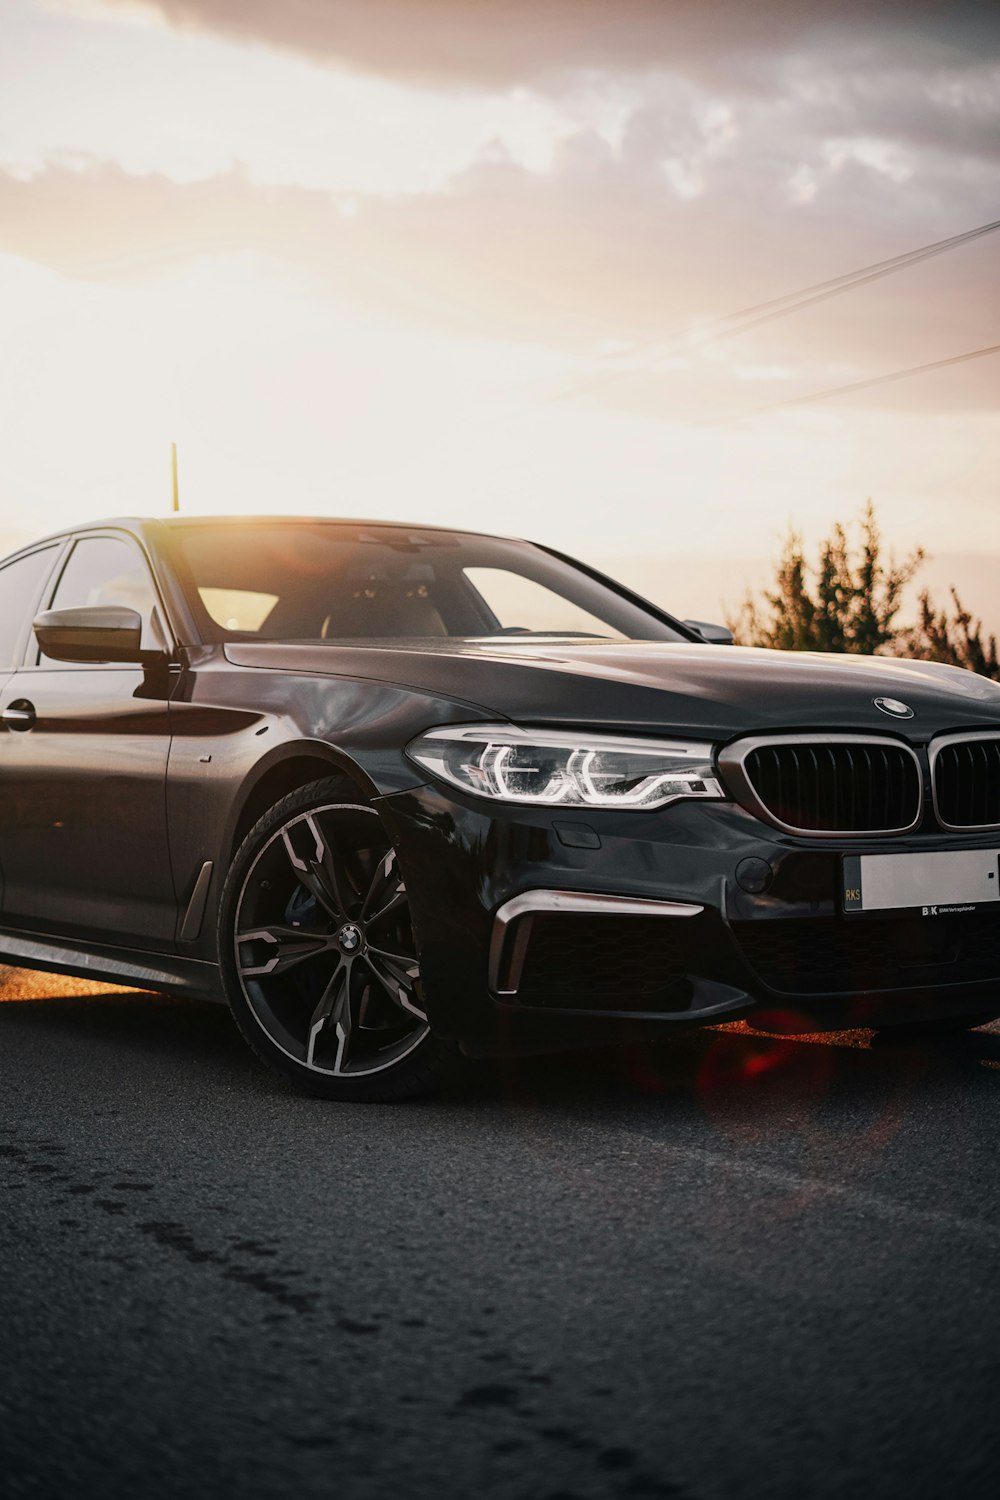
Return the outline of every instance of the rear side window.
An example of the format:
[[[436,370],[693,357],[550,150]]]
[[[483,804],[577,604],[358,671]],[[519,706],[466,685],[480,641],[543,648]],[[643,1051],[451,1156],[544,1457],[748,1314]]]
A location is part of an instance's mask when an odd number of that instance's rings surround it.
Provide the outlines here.
[[[14,669],[19,663],[19,650],[23,633],[34,616],[45,577],[54,559],[56,548],[48,547],[19,558],[0,568],[0,671]]]

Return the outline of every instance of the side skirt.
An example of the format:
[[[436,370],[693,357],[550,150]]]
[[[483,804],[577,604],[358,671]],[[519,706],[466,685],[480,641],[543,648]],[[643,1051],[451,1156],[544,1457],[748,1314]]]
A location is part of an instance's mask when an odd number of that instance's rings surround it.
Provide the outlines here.
[[[173,955],[93,945],[75,945],[0,929],[0,958],[13,966],[65,974],[98,981],[119,982],[127,986],[204,999],[225,1003],[220,974],[216,965],[202,961]]]

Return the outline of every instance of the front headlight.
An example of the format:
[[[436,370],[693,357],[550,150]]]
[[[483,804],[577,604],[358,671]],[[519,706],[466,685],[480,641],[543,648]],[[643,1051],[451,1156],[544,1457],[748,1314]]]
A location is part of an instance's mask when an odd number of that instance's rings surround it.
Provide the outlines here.
[[[416,738],[407,748],[408,755],[425,770],[466,792],[492,800],[527,804],[651,810],[682,798],[722,798],[724,794],[715,776],[712,745],[687,742],[663,742],[613,737],[587,731],[578,733],[522,729],[509,726],[476,724],[433,729]]]

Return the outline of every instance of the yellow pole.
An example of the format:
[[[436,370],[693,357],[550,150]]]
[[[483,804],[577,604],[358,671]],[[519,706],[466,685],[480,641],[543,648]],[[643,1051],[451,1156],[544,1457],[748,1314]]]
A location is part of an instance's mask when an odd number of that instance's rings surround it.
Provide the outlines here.
[[[177,453],[177,443],[172,441],[171,446],[172,501],[172,511],[176,514],[180,508],[179,501],[178,472]]]

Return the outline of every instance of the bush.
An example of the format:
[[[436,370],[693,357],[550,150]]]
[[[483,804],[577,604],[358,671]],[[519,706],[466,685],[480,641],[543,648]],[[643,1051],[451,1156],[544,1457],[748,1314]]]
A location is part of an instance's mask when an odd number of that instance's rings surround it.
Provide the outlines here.
[[[965,610],[954,587],[950,591],[950,608],[938,608],[926,589],[919,594],[917,623],[908,626],[897,623],[905,593],[926,559],[919,547],[902,564],[885,555],[874,506],[869,499],[857,523],[860,536],[854,547],[840,522],[820,547],[817,564],[807,563],[801,537],[792,530],[786,538],[776,569],[774,586],[757,599],[749,592],[735,617],[727,621],[737,644],[796,650],[893,655],[948,663],[1000,680],[996,636],[985,636],[982,623]]]

